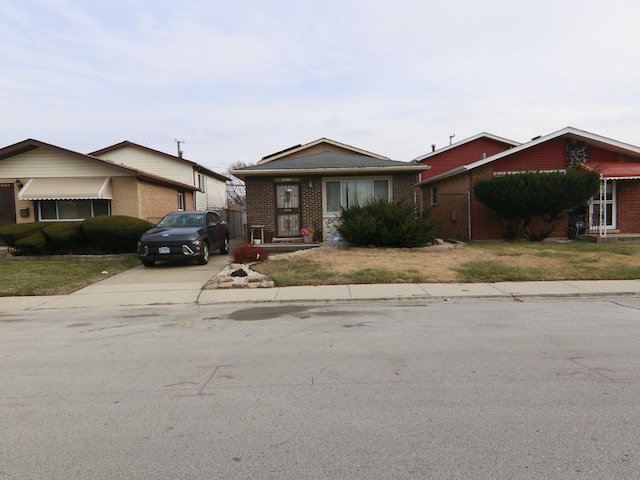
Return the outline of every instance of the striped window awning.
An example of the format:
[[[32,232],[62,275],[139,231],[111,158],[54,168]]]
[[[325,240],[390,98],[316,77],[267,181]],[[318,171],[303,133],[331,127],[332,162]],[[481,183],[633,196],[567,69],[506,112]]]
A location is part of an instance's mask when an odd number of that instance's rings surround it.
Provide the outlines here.
[[[74,178],[33,178],[29,180],[19,192],[18,197],[21,200],[66,200],[89,199],[112,199],[111,183],[109,177],[76,177]]]

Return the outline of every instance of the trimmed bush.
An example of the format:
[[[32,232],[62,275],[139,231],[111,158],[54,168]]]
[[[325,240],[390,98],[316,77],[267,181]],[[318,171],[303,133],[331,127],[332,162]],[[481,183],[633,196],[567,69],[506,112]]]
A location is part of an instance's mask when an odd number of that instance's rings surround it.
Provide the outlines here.
[[[74,249],[82,242],[83,236],[82,226],[80,222],[56,222],[48,225],[44,228],[43,233],[52,245],[52,249],[64,253],[73,253]]]
[[[110,216],[106,215],[84,219],[82,223],[82,230],[91,243],[105,253],[128,253],[136,251],[137,241],[142,234],[151,227],[151,223],[147,221],[133,217],[123,216]]]
[[[5,244],[14,248],[20,248],[16,244],[19,240],[24,239],[37,232],[42,232],[47,226],[51,225],[51,222],[31,222],[27,223],[20,223],[7,225],[0,228],[0,237]]]
[[[25,237],[18,239],[15,243],[15,247],[27,255],[40,255],[48,253],[49,251],[47,240],[42,230],[38,230]]]
[[[269,254],[267,250],[261,247],[251,244],[244,244],[234,249],[233,254],[233,259],[235,263],[239,263],[244,264],[267,260],[269,256]]]
[[[414,206],[403,201],[391,202],[385,199],[376,199],[365,205],[342,209],[342,224],[338,227],[338,231],[345,240],[351,244],[357,246],[394,247],[421,247],[433,242],[435,238],[436,221],[431,218],[424,218],[416,217]]]

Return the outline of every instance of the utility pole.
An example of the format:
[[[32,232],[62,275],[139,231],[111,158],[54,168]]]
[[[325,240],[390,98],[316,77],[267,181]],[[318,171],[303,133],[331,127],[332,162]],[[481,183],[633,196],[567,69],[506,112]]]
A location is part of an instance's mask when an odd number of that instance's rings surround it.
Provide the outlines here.
[[[185,141],[184,140],[180,140],[176,138],[175,141],[177,144],[177,150],[178,156],[181,160],[182,158],[183,151],[181,149],[180,145],[185,143]]]

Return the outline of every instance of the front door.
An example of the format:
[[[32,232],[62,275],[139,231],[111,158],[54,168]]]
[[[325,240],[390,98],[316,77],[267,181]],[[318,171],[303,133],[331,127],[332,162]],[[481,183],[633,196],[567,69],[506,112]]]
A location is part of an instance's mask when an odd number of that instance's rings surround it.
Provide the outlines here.
[[[300,216],[300,207],[299,184],[276,184],[276,219],[277,227],[276,237],[295,237],[300,236],[301,223]]]
[[[10,224],[16,223],[16,217],[14,191],[14,185],[11,183],[0,183],[0,227]]]
[[[602,181],[600,191],[592,199],[590,206],[590,213],[592,230],[596,230],[601,231],[616,228],[616,182],[610,180]]]

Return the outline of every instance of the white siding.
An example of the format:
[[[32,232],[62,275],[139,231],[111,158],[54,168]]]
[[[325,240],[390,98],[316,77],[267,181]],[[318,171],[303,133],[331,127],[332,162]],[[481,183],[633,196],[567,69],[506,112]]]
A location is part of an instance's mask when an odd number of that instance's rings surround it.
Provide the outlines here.
[[[43,149],[37,149],[0,161],[0,178],[16,178],[69,177],[89,177],[131,176],[126,173],[108,166],[95,163],[61,153]]]
[[[173,159],[165,156],[130,146],[124,146],[115,150],[98,155],[98,158],[103,158],[116,163],[120,163],[144,171],[190,185],[198,186],[198,175],[193,165],[177,158]],[[225,209],[227,205],[226,182],[205,174],[205,192],[195,191],[195,208],[200,210],[211,209],[216,210]]]
[[[120,163],[134,168],[183,183],[190,185],[196,185],[193,176],[193,168],[191,164],[162,155],[158,155],[135,147],[127,146],[122,147],[96,156],[116,163]]]

